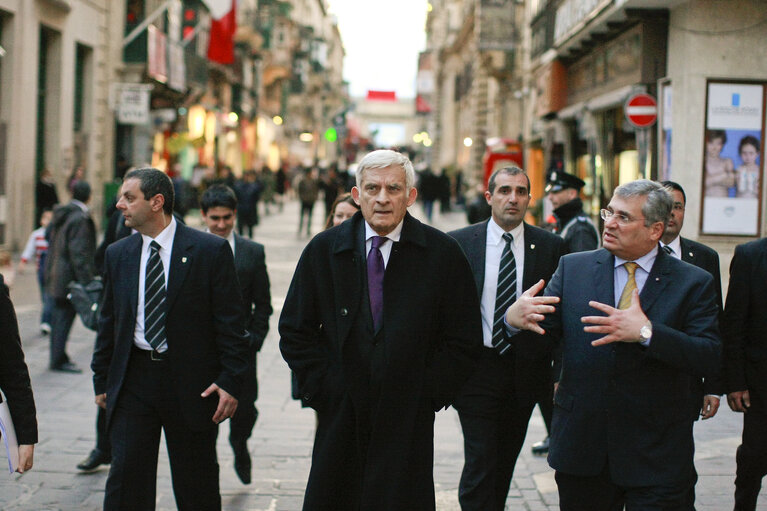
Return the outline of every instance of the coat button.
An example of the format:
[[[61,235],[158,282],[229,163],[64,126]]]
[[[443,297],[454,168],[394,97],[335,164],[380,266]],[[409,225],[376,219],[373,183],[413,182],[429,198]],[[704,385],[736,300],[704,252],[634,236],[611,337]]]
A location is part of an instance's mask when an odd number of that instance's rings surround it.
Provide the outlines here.
[[[347,308],[341,308],[340,311],[341,316],[343,317],[347,317],[349,312]]]

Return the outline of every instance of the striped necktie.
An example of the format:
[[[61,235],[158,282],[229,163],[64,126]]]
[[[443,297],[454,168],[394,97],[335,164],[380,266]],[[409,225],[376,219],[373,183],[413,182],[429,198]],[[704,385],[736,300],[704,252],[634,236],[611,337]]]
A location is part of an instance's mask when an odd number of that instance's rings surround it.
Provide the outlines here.
[[[505,334],[504,316],[507,309],[515,300],[516,296],[517,279],[516,274],[516,261],[511,246],[514,237],[509,233],[504,233],[503,238],[505,242],[500,261],[495,305],[493,329],[492,332],[492,345],[500,354],[504,354],[510,346]]]
[[[662,248],[667,254],[672,255],[674,254],[674,250],[668,245],[663,245]]]
[[[618,309],[624,310],[629,308],[631,304],[631,299],[632,293],[637,287],[635,276],[635,274],[638,264],[634,262],[627,262],[623,264],[628,273],[628,280],[622,292],[618,305]]]
[[[166,292],[164,267],[159,252],[161,246],[153,240],[150,244],[151,253],[146,266],[145,284],[144,327],[144,336],[146,340],[156,352],[166,344],[165,322],[166,318]]]

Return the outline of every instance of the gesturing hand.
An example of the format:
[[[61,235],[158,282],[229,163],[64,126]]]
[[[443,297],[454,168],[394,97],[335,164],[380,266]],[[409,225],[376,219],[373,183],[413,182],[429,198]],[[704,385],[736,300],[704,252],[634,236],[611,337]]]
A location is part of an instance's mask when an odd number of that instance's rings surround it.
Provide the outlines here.
[[[591,343],[594,347],[615,342],[641,342],[639,334],[642,327],[648,324],[649,320],[642,310],[639,297],[639,292],[635,289],[631,296],[631,304],[629,308],[624,310],[617,309],[611,306],[591,300],[588,305],[608,315],[606,316],[585,316],[581,318],[582,323],[592,325],[584,327],[584,331],[589,333],[607,334]]]
[[[521,295],[507,310],[505,317],[508,324],[516,328],[533,331],[539,334],[543,334],[546,332],[537,324],[545,318],[545,314],[553,313],[556,308],[552,305],[559,302],[561,298],[554,296],[534,296],[544,288],[545,282],[541,279]]]
[[[214,392],[218,393],[219,397],[218,405],[213,417],[212,420],[217,424],[228,418],[233,417],[238,405],[238,400],[214,383],[213,382],[201,395],[204,399]]]

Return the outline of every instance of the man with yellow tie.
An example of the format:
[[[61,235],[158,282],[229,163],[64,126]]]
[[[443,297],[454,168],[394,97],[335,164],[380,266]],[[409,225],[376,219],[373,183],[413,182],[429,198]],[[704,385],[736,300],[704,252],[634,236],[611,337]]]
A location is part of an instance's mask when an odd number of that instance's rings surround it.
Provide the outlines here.
[[[539,342],[542,350],[560,342],[562,357],[552,423],[549,464],[555,469],[562,511],[583,510],[593,511],[622,509],[633,510],[689,510],[686,498],[692,484],[694,443],[689,376],[711,373],[720,362],[720,340],[717,325],[717,302],[712,277],[707,272],[669,256],[658,246],[673,206],[672,196],[659,183],[641,179],[618,187],[606,208],[600,211],[604,224],[602,250],[565,255],[542,296],[535,296],[544,285],[540,282],[528,290],[507,310],[506,321],[510,326],[535,331],[543,335],[531,341],[524,336],[515,336],[523,342]]]

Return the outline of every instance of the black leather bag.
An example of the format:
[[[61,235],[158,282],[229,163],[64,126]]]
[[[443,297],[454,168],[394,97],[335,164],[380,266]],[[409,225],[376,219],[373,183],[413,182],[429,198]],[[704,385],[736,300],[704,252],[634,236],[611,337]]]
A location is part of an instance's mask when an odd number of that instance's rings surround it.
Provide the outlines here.
[[[97,330],[99,310],[103,292],[103,285],[100,279],[96,279],[85,285],[79,283],[74,281],[68,284],[68,293],[67,297],[72,304],[84,325],[91,330]]]

